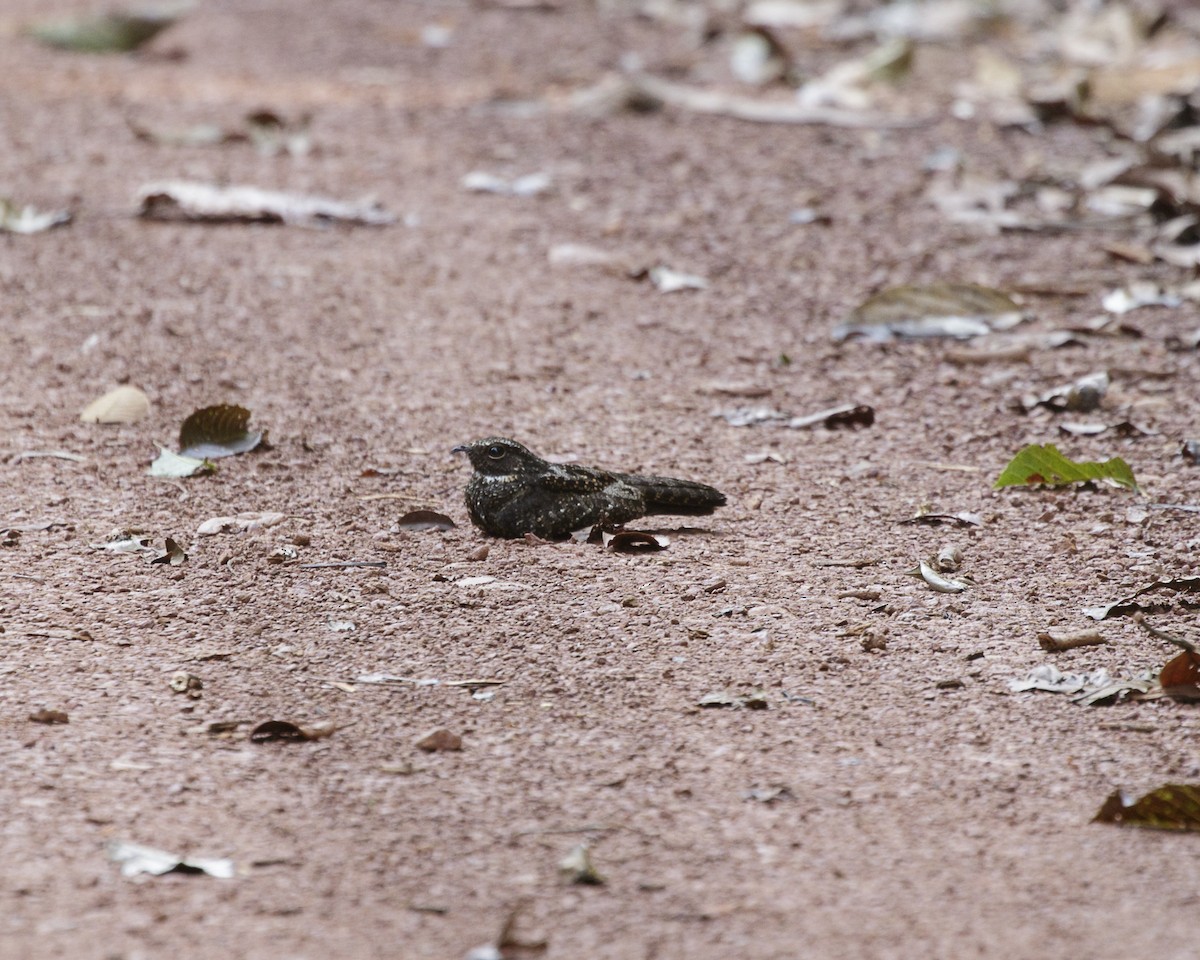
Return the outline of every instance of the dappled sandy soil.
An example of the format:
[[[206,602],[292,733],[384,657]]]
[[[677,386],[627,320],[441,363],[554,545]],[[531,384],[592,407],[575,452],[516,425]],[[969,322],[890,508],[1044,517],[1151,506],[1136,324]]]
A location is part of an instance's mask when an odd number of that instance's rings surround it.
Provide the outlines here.
[[[1171,650],[1124,618],[1094,624],[1082,612],[1165,576],[1195,575],[1200,516],[1146,505],[1200,502],[1200,472],[1177,455],[1196,431],[1196,352],[1169,348],[1200,326],[1194,304],[1130,312],[1128,331],[964,365],[954,342],[836,343],[829,332],[867,295],[896,284],[967,280],[1023,293],[1034,333],[1080,326],[1101,314],[1101,294],[1138,279],[1180,284],[1185,270],[1112,257],[1101,243],[1132,239],[1118,229],[988,232],[947,220],[926,197],[931,153],[953,147],[978,171],[1001,178],[1103,158],[1106,131],[1068,122],[1030,132],[952,116],[949,105],[970,68],[953,42],[921,46],[909,76],[873,109],[920,123],[892,128],[755,124],[683,110],[579,112],[569,102],[635,52],[653,72],[731,87],[719,52],[669,22],[570,0],[557,10],[352,0],[307,4],[208,0],[136,56],[87,56],[40,48],[15,28],[47,5],[9,0],[0,25],[0,195],[76,214],[71,225],[32,236],[0,236],[0,528],[19,529],[0,546],[0,863],[0,940],[5,958],[457,957],[493,940],[518,905],[516,936],[554,958],[1194,957],[1199,866],[1193,837],[1088,823],[1110,792],[1200,780],[1196,706],[1165,699],[1097,708],[1007,686],[1039,664],[1126,674],[1160,666]],[[727,493],[730,506],[688,529],[666,517],[667,551],[628,557],[591,545],[489,541],[469,525],[461,494],[469,469],[449,447],[486,434],[510,435],[557,459],[706,480]],[[399,219],[389,227],[160,223],[135,218],[139,186],[172,177],[377,200]],[[224,460],[215,476],[158,481],[145,469],[194,408],[241,403],[269,433],[270,448]],[[1054,442],[1075,459],[1126,458],[1150,500],[1112,488],[992,490],[999,469],[1027,442]],[[255,108],[311,119],[308,155],[266,155],[247,142],[177,147],[136,138],[131,127],[234,126]],[[1063,437],[1054,414],[1021,414],[1012,401],[1105,368],[1113,382],[1095,421],[1134,420],[1153,434]],[[235,862],[234,879],[178,874],[124,878],[106,851],[115,839]],[[713,413],[753,405],[799,415],[850,401],[874,406],[875,425],[850,431],[731,425]],[[567,242],[604,249],[636,268],[662,265],[707,278],[707,289],[665,294],[613,267],[551,264],[548,251]],[[153,413],[131,425],[84,425],[78,411],[120,382],[146,390]],[[93,549],[119,530],[178,540],[190,557],[179,567]],[[946,543],[961,548],[966,592],[938,594],[907,572]],[[475,169],[507,178],[545,172],[551,186],[532,198],[467,192],[460,180]],[[331,737],[304,743],[251,743],[248,729],[269,719],[338,726]],[[281,511],[282,524],[241,535],[196,536],[202,521],[247,511]],[[871,48],[800,34],[800,58],[814,71]],[[1035,637],[1094,627],[1109,644],[1048,656]],[[558,863],[585,842],[604,885],[571,885]],[[395,523],[418,506],[450,514],[456,529],[409,533]],[[972,528],[900,524],[922,510],[979,515]],[[764,694],[767,709],[697,706],[718,691]],[[438,727],[462,736],[461,752],[421,752],[415,742]],[[1154,622],[1194,638],[1195,616],[1180,609]],[[198,700],[170,689],[181,669],[203,680]],[[444,50],[421,42],[429,24],[452,28]],[[66,726],[28,721],[40,708],[66,711]],[[355,683],[375,672],[422,682]],[[302,568],[345,560],[385,566]]]

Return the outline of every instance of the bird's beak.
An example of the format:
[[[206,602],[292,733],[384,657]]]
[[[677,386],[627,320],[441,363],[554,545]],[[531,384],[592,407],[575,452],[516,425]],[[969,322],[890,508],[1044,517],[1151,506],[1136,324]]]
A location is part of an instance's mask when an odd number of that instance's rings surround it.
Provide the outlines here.
[[[453,454],[462,453],[466,453],[468,450],[468,445],[464,444],[460,444],[452,448],[450,452]]]

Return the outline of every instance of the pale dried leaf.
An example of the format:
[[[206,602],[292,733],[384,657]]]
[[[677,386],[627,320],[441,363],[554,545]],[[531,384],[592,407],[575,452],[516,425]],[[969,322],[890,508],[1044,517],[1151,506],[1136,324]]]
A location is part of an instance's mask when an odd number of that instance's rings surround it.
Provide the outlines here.
[[[153,219],[176,219],[219,222],[226,221],[263,222],[310,226],[339,222],[374,226],[392,224],[396,219],[373,201],[343,202],[321,197],[264,190],[248,186],[219,186],[193,181],[170,181],[143,186],[139,192],[140,216]]]
[[[139,421],[150,413],[150,401],[146,394],[138,388],[130,385],[123,385],[117,387],[90,403],[80,414],[80,420],[87,423],[131,423]]]

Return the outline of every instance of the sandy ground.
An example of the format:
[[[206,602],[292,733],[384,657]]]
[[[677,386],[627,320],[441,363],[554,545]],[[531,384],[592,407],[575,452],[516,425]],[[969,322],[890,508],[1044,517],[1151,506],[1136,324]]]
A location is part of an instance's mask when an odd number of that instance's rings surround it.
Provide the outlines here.
[[[0,527],[25,528],[0,549],[0,940],[5,958],[457,958],[491,940],[518,905],[517,936],[555,958],[1195,957],[1200,863],[1191,837],[1089,824],[1108,793],[1200,778],[1195,707],[1166,700],[1089,709],[1048,693],[1010,693],[1006,682],[1042,663],[1123,673],[1161,665],[1170,651],[1124,619],[1098,625],[1110,644],[1047,657],[1035,635],[1096,627],[1081,611],[1164,576],[1195,575],[1200,515],[1135,509],[1145,501],[1116,489],[992,491],[998,471],[1024,442],[1054,442],[1080,460],[1124,456],[1154,501],[1200,501],[1200,472],[1177,457],[1180,440],[1195,434],[1197,356],[1165,345],[1198,327],[1195,307],[1132,313],[1141,336],[1084,337],[1079,346],[981,366],[950,363],[947,342],[835,344],[829,332],[865,296],[889,284],[957,280],[1028,289],[1035,331],[1095,318],[1104,289],[1179,273],[1110,258],[1093,233],[988,234],[947,223],[925,198],[924,157],[947,146],[1010,175],[1031,157],[1100,157],[1100,133],[1066,124],[1034,136],[951,118],[944,107],[961,66],[950,48],[920,57],[911,85],[929,123],[888,131],[746,124],[679,111],[601,116],[511,107],[592,85],[631,50],[664,71],[685,55],[678,29],[570,0],[556,12],[357,0],[315,4],[210,0],[138,56],[88,57],[42,49],[10,28],[45,5],[9,0],[0,41],[0,195],[76,213],[70,226],[30,237],[1,236]],[[690,530],[667,518],[668,551],[618,556],[593,545],[490,541],[470,527],[461,498],[468,468],[448,448],[484,434],[512,435],[547,456],[705,480],[727,492],[731,505]],[[385,228],[141,222],[134,214],[141,184],[176,177],[376,200],[402,219]],[[146,466],[194,408],[242,403],[270,433],[271,449],[223,460],[217,475],[174,482],[146,477]],[[247,143],[177,148],[136,139],[129,126],[233,125],[263,106],[290,118],[311,113],[311,154],[265,156]],[[1014,412],[1012,399],[1103,368],[1114,376],[1101,420],[1133,419],[1156,435],[1061,438],[1054,418]],[[550,265],[547,251],[570,242],[707,277],[708,289],[666,295],[615,270]],[[235,861],[236,876],[123,877],[106,852],[114,839]],[[756,404],[798,415],[848,401],[874,405],[874,426],[846,431],[731,426],[713,412]],[[154,402],[149,418],[123,427],[81,424],[79,410],[119,382],[141,386]],[[190,555],[178,568],[91,549],[118,529],[177,539]],[[905,574],[947,542],[962,549],[968,591],[941,595]],[[467,193],[459,181],[471,171],[550,175],[551,189],[529,198]],[[307,743],[250,743],[247,730],[269,719],[338,725],[333,736]],[[253,533],[197,537],[202,521],[245,511],[281,511],[285,522]],[[449,532],[401,532],[395,521],[414,506],[443,511],[459,523]],[[585,842],[604,885],[569,884],[558,863]],[[899,525],[928,508],[981,516],[973,529]],[[768,709],[699,708],[707,693],[761,691]],[[437,727],[462,736],[462,751],[425,753],[414,744]],[[421,28],[441,22],[454,31],[445,50],[421,44]],[[180,669],[204,681],[198,700],[169,688]],[[373,672],[441,683],[355,684]],[[794,225],[788,214],[812,204],[830,220]],[[67,711],[68,725],[30,723],[39,708]],[[1183,611],[1155,622],[1187,634],[1195,619]],[[386,567],[300,569],[334,561],[382,561]],[[205,732],[216,721],[241,721],[232,735]],[[86,458],[20,457],[57,449]],[[287,545],[298,562],[270,562]]]

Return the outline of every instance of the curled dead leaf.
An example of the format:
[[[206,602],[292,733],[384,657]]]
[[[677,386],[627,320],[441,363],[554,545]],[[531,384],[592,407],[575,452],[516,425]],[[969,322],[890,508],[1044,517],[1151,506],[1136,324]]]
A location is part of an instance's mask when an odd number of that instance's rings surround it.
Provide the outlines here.
[[[278,741],[285,742],[296,742],[317,740],[330,736],[339,728],[331,722],[322,722],[310,725],[301,725],[288,721],[275,720],[262,722],[250,732],[249,738],[252,743],[262,743]]]
[[[422,751],[429,752],[460,751],[464,745],[461,737],[444,728],[438,728],[416,741],[415,746]]]
[[[44,708],[33,712],[27,718],[31,722],[48,725],[59,725],[69,723],[69,717],[67,712],[61,710]]]
[[[598,886],[604,884],[605,880],[596,869],[591,858],[589,847],[585,844],[579,844],[571,849],[568,853],[560,862],[559,867],[560,871],[569,882],[574,884]]]
[[[623,553],[631,553],[654,552],[666,549],[669,545],[670,541],[668,537],[641,531],[626,530],[617,532],[602,531],[602,537],[605,547],[614,552]]]
[[[186,418],[181,426],[179,436],[180,456],[206,460],[219,459],[254,450],[265,440],[265,431],[250,431],[247,425],[252,412],[238,405],[220,404],[196,410]]]
[[[431,510],[420,509],[411,511],[401,516],[396,524],[402,529],[412,531],[423,531],[434,530],[443,531],[455,528],[456,524],[451,518],[445,515]]]
[[[136,387],[122,384],[90,403],[80,414],[80,421],[87,423],[109,424],[138,422],[149,414],[151,407],[149,399],[143,391]]]

